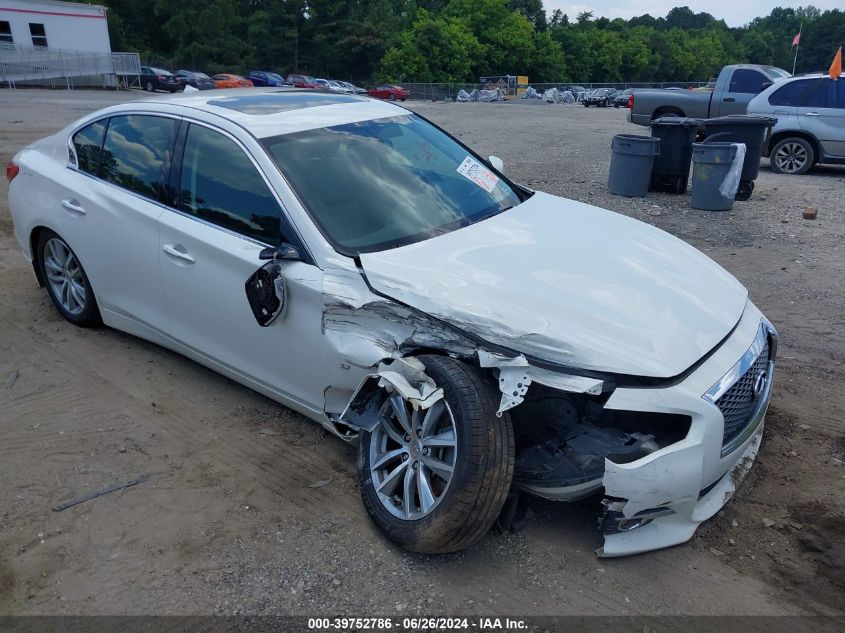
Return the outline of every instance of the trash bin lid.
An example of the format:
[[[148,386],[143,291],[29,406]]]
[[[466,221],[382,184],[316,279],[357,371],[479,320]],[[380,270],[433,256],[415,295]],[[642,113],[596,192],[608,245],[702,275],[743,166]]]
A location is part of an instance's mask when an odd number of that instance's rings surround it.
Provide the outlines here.
[[[663,116],[651,122],[651,126],[654,127],[681,126],[687,128],[699,128],[703,125],[703,120],[699,118],[671,116]]]

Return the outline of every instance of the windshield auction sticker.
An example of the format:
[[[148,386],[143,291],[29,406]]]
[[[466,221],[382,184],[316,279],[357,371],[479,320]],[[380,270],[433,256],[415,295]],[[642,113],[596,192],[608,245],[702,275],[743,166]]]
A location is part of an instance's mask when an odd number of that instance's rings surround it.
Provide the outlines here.
[[[475,184],[491,193],[500,179],[495,174],[470,156],[467,156],[456,171],[475,183]]]

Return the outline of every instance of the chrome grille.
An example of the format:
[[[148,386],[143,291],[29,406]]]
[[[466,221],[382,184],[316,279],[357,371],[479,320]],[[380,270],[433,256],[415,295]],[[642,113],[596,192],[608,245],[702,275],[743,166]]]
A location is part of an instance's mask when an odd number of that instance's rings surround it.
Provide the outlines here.
[[[723,447],[738,437],[750,422],[757,408],[758,401],[754,396],[753,390],[755,379],[760,371],[767,371],[769,359],[769,345],[767,340],[760,353],[749,368],[715,403],[722,413],[724,418],[724,426]]]

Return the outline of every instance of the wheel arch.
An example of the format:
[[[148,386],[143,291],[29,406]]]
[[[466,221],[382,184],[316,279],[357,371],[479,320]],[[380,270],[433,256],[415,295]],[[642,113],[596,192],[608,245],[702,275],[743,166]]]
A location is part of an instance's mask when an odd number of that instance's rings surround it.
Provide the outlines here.
[[[770,157],[772,148],[780,141],[790,138],[800,138],[810,143],[813,149],[814,155],[813,165],[820,163],[821,148],[817,139],[811,134],[805,131],[799,131],[792,130],[788,131],[783,131],[773,134],[767,147],[765,157]]]
[[[57,233],[45,225],[37,225],[31,230],[29,238],[29,243],[31,258],[31,262],[39,287],[45,287],[45,281],[42,275],[38,261],[37,247],[40,236],[45,231],[51,231]]]
[[[387,393],[384,387],[380,384],[384,378],[380,373],[385,370],[395,370],[409,378],[408,367],[409,363],[420,363],[416,366],[411,365],[411,370],[419,370],[421,365],[418,357],[425,356],[437,356],[465,361],[470,359],[463,357],[455,357],[442,349],[423,347],[418,347],[400,357],[386,363],[382,362],[370,373],[364,377],[348,401],[344,410],[336,421],[357,431],[371,431],[378,421],[372,416],[381,405]],[[479,368],[483,378],[495,381],[490,370],[484,370]],[[423,375],[430,380],[423,370]],[[391,382],[388,378],[386,382]]]
[[[651,120],[653,121],[662,116],[671,115],[682,117],[686,116],[685,112],[681,108],[674,106],[664,106],[656,109],[652,115]]]

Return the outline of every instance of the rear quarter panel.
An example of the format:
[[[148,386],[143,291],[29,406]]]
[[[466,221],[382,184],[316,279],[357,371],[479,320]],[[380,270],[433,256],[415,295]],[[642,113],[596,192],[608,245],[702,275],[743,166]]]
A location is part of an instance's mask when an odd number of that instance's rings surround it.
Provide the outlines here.
[[[41,225],[60,233],[62,229],[63,215],[60,210],[61,191],[55,182],[67,165],[68,159],[67,149],[64,142],[65,136],[64,131],[35,143],[20,151],[13,160],[20,168],[20,174],[9,184],[9,206],[16,238],[26,259],[32,262],[33,256],[30,240],[33,229]]]
[[[634,107],[630,114],[632,122],[647,125],[657,111],[667,108],[682,112],[684,116],[705,118],[709,116],[711,93],[658,89],[643,89],[636,92],[634,102]]]

